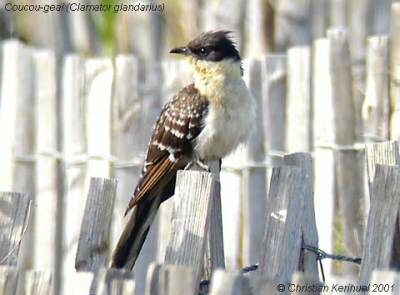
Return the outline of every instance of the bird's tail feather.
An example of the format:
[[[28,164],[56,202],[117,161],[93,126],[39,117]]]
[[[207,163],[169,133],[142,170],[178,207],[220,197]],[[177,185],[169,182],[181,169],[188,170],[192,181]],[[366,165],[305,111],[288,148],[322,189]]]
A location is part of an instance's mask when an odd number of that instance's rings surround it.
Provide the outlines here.
[[[160,205],[160,198],[156,197],[149,201],[139,202],[135,207],[121,235],[113,254],[111,267],[119,268],[132,269],[140,252],[153,221]]]

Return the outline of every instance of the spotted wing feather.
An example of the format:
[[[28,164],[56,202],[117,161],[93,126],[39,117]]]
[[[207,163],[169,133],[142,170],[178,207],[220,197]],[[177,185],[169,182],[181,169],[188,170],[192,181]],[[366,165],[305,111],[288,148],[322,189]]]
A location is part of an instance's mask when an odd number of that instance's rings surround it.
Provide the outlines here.
[[[135,190],[132,198],[129,203],[127,211],[140,202],[143,198],[155,196],[157,192],[161,192],[164,188],[174,177],[177,171],[185,166],[190,160],[193,150],[192,142],[198,136],[203,127],[203,119],[207,113],[208,103],[205,97],[201,96],[197,89],[191,84],[183,89],[168,103],[163,108],[154,128],[149,145],[141,177]]]

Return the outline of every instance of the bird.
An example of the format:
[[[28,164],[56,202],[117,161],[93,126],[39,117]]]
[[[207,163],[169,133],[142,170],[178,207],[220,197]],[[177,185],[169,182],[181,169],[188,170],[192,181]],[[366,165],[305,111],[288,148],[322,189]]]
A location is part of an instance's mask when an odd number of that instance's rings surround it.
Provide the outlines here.
[[[193,82],[183,88],[164,105],[154,126],[140,178],[128,205],[125,215],[130,214],[112,255],[111,267],[132,270],[138,256],[161,203],[171,197],[174,193],[177,171],[197,165],[204,169],[208,169],[207,162],[221,159],[230,153],[247,140],[255,123],[256,109],[255,100],[243,79],[242,61],[231,31],[221,30],[215,30],[202,33],[184,46],[174,48],[169,53],[183,55],[193,73]]]

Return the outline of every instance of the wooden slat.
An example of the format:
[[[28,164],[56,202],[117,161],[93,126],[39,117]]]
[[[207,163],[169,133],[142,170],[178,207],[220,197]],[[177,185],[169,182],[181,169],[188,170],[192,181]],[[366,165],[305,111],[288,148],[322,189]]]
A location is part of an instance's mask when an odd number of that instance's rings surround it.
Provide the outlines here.
[[[51,272],[47,271],[34,271],[30,270],[32,271],[27,271],[24,275],[24,279],[25,285],[24,283],[25,293],[27,295],[49,295],[53,293],[51,293],[52,287],[52,277]]]
[[[285,166],[273,169],[268,197],[265,232],[263,242],[264,247],[261,254],[259,271],[264,275],[285,283],[289,282],[293,273],[298,269],[300,260],[300,255],[302,243],[301,234],[301,227],[302,213],[306,207],[304,203],[306,188],[305,175],[301,169],[296,167]]]
[[[400,200],[400,166],[391,166],[377,164],[375,171],[375,177],[372,186],[371,205],[366,232],[365,246],[362,261],[360,276],[360,282],[365,284],[369,281],[372,271],[377,268],[386,268],[390,267],[392,262],[394,233],[395,232]]]
[[[27,194],[15,193],[0,192],[0,230],[0,265],[17,265],[21,242],[27,229],[27,223],[29,219],[30,199]]]
[[[304,179],[304,197],[303,201],[304,205],[304,209],[302,219],[300,220],[301,224],[302,240],[304,244],[309,246],[318,247],[318,235],[315,216],[313,188],[313,164],[311,154],[305,153],[296,153],[287,155],[284,158],[285,165],[294,166],[301,168]],[[317,258],[315,254],[308,251],[303,251],[300,261],[301,265],[298,267],[304,272],[318,276]]]
[[[398,140],[400,137],[400,87],[398,82],[400,79],[400,2],[392,2],[391,13],[390,35],[389,62],[390,84],[390,93],[389,91],[390,99],[391,114],[390,129],[390,139],[394,140]]]
[[[71,285],[65,285],[64,288],[65,294],[71,294],[71,291],[72,292],[77,295],[86,295],[91,294],[90,291],[93,279],[93,273],[89,272],[70,272],[69,274],[68,272],[69,279],[68,277],[68,282],[72,282],[75,284]]]
[[[246,265],[257,263],[259,258],[264,230],[263,223],[259,221],[265,217],[265,205],[267,188],[266,181],[266,168],[261,166],[256,168],[252,167],[242,169],[242,197],[243,207],[242,211],[243,217],[243,264]],[[247,59],[244,64],[244,79],[255,100],[256,106],[256,120],[254,124],[254,129],[245,147],[244,164],[263,163],[265,158],[265,150],[264,139],[265,133],[263,129],[263,119],[262,108],[263,104],[262,95],[262,87],[261,64],[259,60],[253,59]]]
[[[85,204],[85,192],[84,188],[86,175],[86,167],[83,163],[79,163],[79,156],[86,154],[85,119],[85,110],[83,102],[84,98],[84,62],[78,55],[69,55],[65,57],[62,73],[62,83],[61,87],[62,103],[62,150],[65,158],[63,163],[64,167],[65,189],[63,207],[63,226],[65,230],[62,233],[63,236],[62,255],[63,264],[61,285],[60,288],[61,294],[69,294],[68,286],[75,286],[76,292],[80,292],[81,286],[71,279],[79,278],[74,275],[74,269],[75,257],[78,244],[81,222],[83,216]]]
[[[367,173],[368,181],[371,185],[375,176],[375,171],[377,163],[378,164],[393,165],[399,165],[400,163],[399,146],[397,141],[386,141],[388,142],[375,143],[371,144],[367,144],[365,150],[365,154]]]
[[[277,291],[277,287],[278,283],[267,277],[263,276],[261,276],[257,273],[252,272],[245,276],[248,277],[251,291],[251,294],[256,295],[273,294]]]
[[[109,240],[111,219],[117,183],[116,180],[110,179],[92,178],[91,181],[86,203],[84,216],[83,217],[76,259],[75,266],[78,271],[90,271],[95,272],[101,267],[106,265],[109,247]]]
[[[330,71],[331,76],[334,126],[335,134],[335,144],[339,145],[339,150],[335,151],[336,174],[337,180],[337,192],[339,200],[339,208],[343,221],[343,241],[346,253],[355,256],[360,256],[363,248],[364,226],[364,195],[361,158],[356,150],[340,149],[340,146],[352,146],[356,141],[356,119],[355,115],[356,111],[353,98],[353,85],[350,54],[349,49],[347,32],[342,29],[332,29],[328,31],[328,36],[330,44],[330,52],[329,57],[331,66]],[[356,264],[344,264],[343,268],[346,274],[356,274],[358,271]]]
[[[14,295],[16,291],[17,285],[17,271],[16,267],[12,267],[3,265],[0,265],[0,293],[3,295]]]
[[[270,154],[270,150],[284,151],[285,147],[286,113],[285,109],[286,93],[287,89],[286,84],[286,74],[287,70],[286,65],[286,55],[280,54],[271,54],[266,56],[262,63],[263,91],[263,104],[262,108],[265,145],[265,149],[267,156],[267,161],[274,166],[278,166],[282,162],[280,157],[274,156]]]
[[[57,155],[58,127],[57,120],[57,103],[56,58],[53,52],[44,50],[34,51],[33,56],[35,75],[35,93],[37,106],[36,111],[36,122],[37,126],[36,139],[37,158],[35,167],[36,171],[36,195],[34,221],[35,232],[34,236],[34,240],[36,247],[34,247],[34,269],[50,269],[53,273],[53,280],[58,281],[60,273],[60,238],[62,231],[60,216],[57,211],[62,202],[58,194],[57,166],[58,160],[56,159]],[[54,285],[57,290],[58,286]]]
[[[320,293],[320,289],[318,288],[322,287],[322,285],[319,281],[317,276],[315,274],[311,274],[305,273],[297,272],[293,274],[292,279],[292,283],[290,287],[288,287],[289,294],[290,293],[296,294],[319,295]],[[305,291],[297,290],[298,287],[302,288],[306,288],[307,291]],[[292,289],[293,291],[290,290]]]
[[[159,291],[159,282],[158,284],[160,273],[161,265],[156,263],[151,263],[153,264],[150,264],[147,270],[146,281],[145,291],[145,295],[157,295]]]
[[[329,57],[330,45],[328,39],[318,39],[314,43],[313,75],[312,79],[313,83],[313,132],[314,154],[314,168],[315,174],[314,187],[315,211],[319,234],[319,243],[321,248],[330,253],[331,253],[333,248],[332,235],[332,229],[334,222],[334,207],[335,191],[334,158],[333,151],[323,147],[332,145],[334,140],[334,136],[332,106],[332,87],[330,77],[330,62]],[[324,262],[325,273],[329,278],[331,271],[331,259]]]
[[[311,126],[311,93],[310,89],[311,85],[311,64],[310,59],[311,53],[309,47],[304,46],[302,47],[293,47],[288,50],[287,67],[287,86],[286,109],[286,137],[285,141],[286,145],[286,151],[291,152],[307,152],[311,150],[312,137]]]
[[[364,138],[369,141],[385,140],[389,139],[389,96],[388,47],[388,40],[387,36],[373,36],[368,39],[367,63],[366,68],[367,74],[365,99],[362,108],[363,127]]]
[[[250,295],[250,287],[248,278],[244,276],[237,273],[230,272],[226,272],[222,270],[218,270],[214,272],[212,279],[210,291],[210,295]]]
[[[215,188],[215,181],[210,173],[194,171],[179,171],[177,177],[175,193],[174,209],[172,219],[172,226],[170,242],[167,248],[165,258],[165,263],[181,265],[193,267],[195,276],[195,282],[197,287],[200,279],[202,266],[207,239],[207,231],[211,210],[211,199],[214,194]]]

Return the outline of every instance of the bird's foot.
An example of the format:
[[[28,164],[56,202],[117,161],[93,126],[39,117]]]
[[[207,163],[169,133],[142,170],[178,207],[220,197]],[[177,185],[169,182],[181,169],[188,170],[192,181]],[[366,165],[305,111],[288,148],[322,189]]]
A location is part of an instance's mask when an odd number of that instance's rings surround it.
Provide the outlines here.
[[[211,171],[207,164],[198,159],[196,159],[191,161],[185,166],[184,170],[187,170],[193,167],[193,166],[197,166],[203,170],[208,171],[206,172],[211,172]]]

